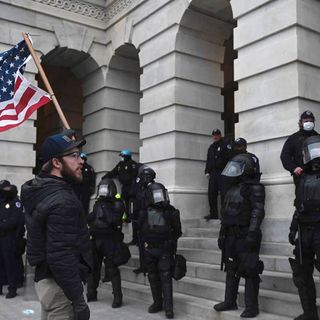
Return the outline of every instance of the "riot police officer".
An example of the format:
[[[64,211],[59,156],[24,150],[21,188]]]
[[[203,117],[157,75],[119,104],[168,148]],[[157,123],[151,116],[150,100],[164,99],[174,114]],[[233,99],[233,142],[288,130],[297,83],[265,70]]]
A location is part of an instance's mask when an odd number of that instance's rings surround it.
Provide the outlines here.
[[[88,280],[87,293],[88,301],[97,301],[97,288],[99,284],[102,261],[105,258],[106,273],[112,284],[114,299],[112,304],[112,308],[116,308],[121,307],[122,303],[121,277],[117,261],[117,256],[122,254],[120,251],[124,236],[122,232],[122,217],[125,211],[123,202],[117,195],[117,191],[116,186],[113,180],[108,178],[103,178],[98,186],[97,200],[94,205],[93,211],[88,216],[88,221],[95,259],[93,274]]]
[[[81,183],[74,184],[74,190],[82,204],[84,208],[86,214],[88,214],[91,195],[93,195],[95,191],[96,178],[96,174],[93,168],[87,161],[87,156],[88,155],[83,152],[81,152],[80,156],[83,161],[84,161],[83,165],[82,170],[83,179]]]
[[[127,216],[130,216],[132,213],[132,209],[131,209],[133,201],[134,196],[134,192],[133,188],[135,181],[137,177],[139,166],[140,166],[136,161],[132,160],[132,153],[130,149],[125,149],[120,152],[119,156],[121,157],[121,161],[110,171],[105,174],[103,178],[118,178],[121,185],[121,195],[125,203]]]
[[[257,168],[257,161],[256,157],[248,154],[239,154],[230,160],[221,174],[233,180],[233,185],[227,192],[225,196],[222,212],[221,228],[218,241],[219,248],[222,250],[222,262],[225,263],[226,277],[226,282],[225,297],[224,301],[214,306],[215,311],[235,310],[238,307],[236,302],[240,277],[245,277],[245,310],[240,316],[250,318],[259,315],[258,297],[260,277],[259,276],[263,270],[263,263],[259,259],[259,253],[261,241],[261,233],[260,226],[265,214],[264,212],[265,190],[263,185],[259,182],[260,174]]]
[[[178,238],[182,235],[179,211],[170,204],[168,194],[166,189],[162,184],[155,182],[151,182],[147,187],[145,194],[146,207],[141,210],[139,214],[139,227],[144,249],[144,257],[152,295],[154,301],[147,311],[150,313],[155,313],[161,311],[164,307],[166,317],[170,319],[174,317],[173,306],[172,279],[172,274],[173,258],[176,250]]]
[[[136,180],[135,187],[135,196],[133,206],[132,222],[133,232],[133,237],[134,243],[138,243],[139,252],[139,256],[140,266],[132,271],[137,274],[144,272],[143,255],[143,249],[141,240],[141,236],[138,229],[137,223],[139,216],[139,212],[145,208],[145,194],[147,186],[155,180],[156,174],[153,169],[146,165],[141,165],[138,171],[138,176]]]
[[[303,311],[303,314],[295,318],[297,320],[319,320],[316,305],[316,293],[313,275],[314,266],[320,271],[320,135],[308,137],[304,142],[302,154],[304,163],[303,172],[300,179],[297,188],[295,205],[296,209],[290,226],[289,241],[295,247],[294,251],[295,259],[289,258],[293,274],[293,281],[298,290]],[[295,238],[298,231],[298,239]]]
[[[207,157],[205,171],[206,176],[209,178],[208,191],[208,197],[210,210],[210,214],[203,217],[207,220],[214,219],[218,219],[218,196],[220,192],[221,202],[222,204],[223,200],[222,187],[222,182],[221,173],[228,161],[230,153],[231,147],[227,140],[223,138],[219,129],[214,129],[212,132],[212,136],[213,142],[210,146],[207,153]]]
[[[16,194],[16,187],[10,184],[9,180],[2,180],[0,183],[0,274],[6,274],[8,285],[8,293],[6,294],[6,298],[14,298],[17,294],[18,279],[19,275],[17,252],[17,238],[16,240],[17,229],[20,227],[23,214],[22,206]],[[0,283],[1,290],[4,283]]]
[[[302,147],[304,142],[308,137],[313,136],[319,134],[314,130],[315,122],[315,118],[312,112],[306,109],[301,115],[298,123],[299,127],[299,131],[296,132],[288,137],[282,149],[280,158],[282,162],[283,167],[290,172],[293,177],[294,183],[297,189],[299,178],[303,171],[303,164]]]

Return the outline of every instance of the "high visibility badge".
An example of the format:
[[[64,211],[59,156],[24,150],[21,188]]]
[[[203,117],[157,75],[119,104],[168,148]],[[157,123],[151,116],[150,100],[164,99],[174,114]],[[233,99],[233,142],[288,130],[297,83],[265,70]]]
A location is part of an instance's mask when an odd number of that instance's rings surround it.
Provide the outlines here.
[[[9,209],[10,208],[10,204],[8,202],[5,206],[6,209]]]

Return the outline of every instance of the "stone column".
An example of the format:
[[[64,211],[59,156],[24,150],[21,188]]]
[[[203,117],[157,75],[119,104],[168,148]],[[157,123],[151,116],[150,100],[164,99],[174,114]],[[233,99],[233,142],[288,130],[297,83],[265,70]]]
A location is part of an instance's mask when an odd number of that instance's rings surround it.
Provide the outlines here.
[[[266,217],[264,225],[267,230],[264,237],[264,241],[287,241],[288,225],[294,210],[293,204],[294,188],[289,173],[283,169],[280,159],[280,152],[287,136],[298,130],[297,122],[303,110],[311,109],[319,119],[320,94],[319,96],[320,64],[319,52],[320,46],[320,22],[319,18],[320,8],[319,2],[308,0],[301,0],[263,1],[249,2],[245,0],[232,0],[232,4],[234,15],[238,22],[238,26],[234,31],[235,48],[238,52],[238,58],[235,62],[235,81],[238,81],[239,87],[235,97],[235,108],[239,115],[239,122],[236,126],[236,136],[244,136],[248,141],[248,150],[256,154],[260,159],[261,169],[263,173],[262,180],[266,187]]]

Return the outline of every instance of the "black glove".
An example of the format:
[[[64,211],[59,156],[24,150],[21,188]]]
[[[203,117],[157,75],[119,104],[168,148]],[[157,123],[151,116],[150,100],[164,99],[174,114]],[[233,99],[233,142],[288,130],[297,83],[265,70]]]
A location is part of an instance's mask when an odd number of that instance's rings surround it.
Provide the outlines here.
[[[75,320],[89,320],[90,318],[90,310],[82,294],[78,299],[72,302],[73,307],[75,315]]]
[[[225,246],[225,237],[219,237],[218,240],[218,246],[220,250],[223,250]]]
[[[294,230],[290,229],[290,231],[288,235],[288,239],[290,244],[293,245],[295,245],[295,242],[297,230]]]
[[[259,237],[257,233],[253,231],[249,231],[247,235],[245,241],[246,239],[246,243],[248,250],[250,250],[257,251],[258,249]]]

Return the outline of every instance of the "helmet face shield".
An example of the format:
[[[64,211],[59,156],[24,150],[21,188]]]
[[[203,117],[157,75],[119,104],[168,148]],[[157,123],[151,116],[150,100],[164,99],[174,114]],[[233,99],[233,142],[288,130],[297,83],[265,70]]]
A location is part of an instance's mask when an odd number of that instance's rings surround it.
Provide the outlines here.
[[[157,189],[156,190],[152,190],[152,195],[154,204],[162,202],[169,202],[169,198],[167,190]]]
[[[233,160],[229,161],[222,172],[222,175],[229,177],[238,177],[242,175],[244,171],[245,167],[245,163],[244,162],[232,161]]]
[[[317,158],[320,158],[320,142],[314,142],[303,147],[302,154],[303,152],[303,160],[304,164],[306,164],[313,160]]]
[[[101,197],[107,197],[110,193],[110,189],[108,185],[100,185],[98,191],[98,196]]]

